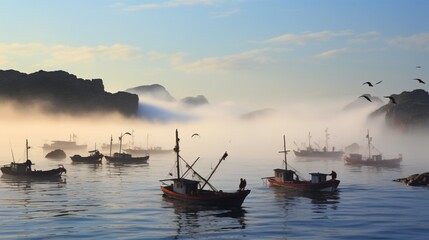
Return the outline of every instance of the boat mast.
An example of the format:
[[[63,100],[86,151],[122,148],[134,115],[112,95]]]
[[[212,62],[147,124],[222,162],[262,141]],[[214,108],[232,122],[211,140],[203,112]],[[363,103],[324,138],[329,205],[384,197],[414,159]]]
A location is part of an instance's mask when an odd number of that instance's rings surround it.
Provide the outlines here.
[[[121,132],[121,136],[119,137],[120,143],[119,149],[119,153],[121,153],[122,141],[123,136],[126,135],[133,135],[131,133],[127,132],[123,134]]]
[[[329,137],[328,128],[326,128],[325,131],[325,144],[327,151],[329,148],[328,143]]]
[[[26,139],[26,160],[28,160],[28,139]]]
[[[285,135],[283,135],[284,145],[284,149],[283,151],[279,151],[279,153],[284,153],[284,157],[285,156],[283,163],[284,161],[285,166],[285,170],[287,170],[287,154],[289,151],[290,150],[286,150],[286,146]]]
[[[180,177],[180,168],[179,164],[180,160],[179,151],[180,151],[179,142],[180,140],[178,136],[178,131],[176,128],[176,147],[175,145],[174,150],[176,153],[176,160],[177,176],[178,180]]]
[[[113,155],[111,154],[112,152],[112,145],[113,139],[111,134],[110,145],[110,151],[109,156]]]
[[[368,140],[368,150],[369,154],[368,158],[371,159],[371,140],[372,140],[369,134],[369,129],[367,129],[367,136],[366,136]]]
[[[311,145],[311,135],[309,131],[308,136],[308,145],[309,147],[307,148],[311,149],[312,148]]]

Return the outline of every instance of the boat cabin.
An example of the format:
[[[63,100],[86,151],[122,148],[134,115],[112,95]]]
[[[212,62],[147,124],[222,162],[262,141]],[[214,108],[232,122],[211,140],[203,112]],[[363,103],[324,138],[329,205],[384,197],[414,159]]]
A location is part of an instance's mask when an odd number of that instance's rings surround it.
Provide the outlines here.
[[[326,182],[327,176],[329,174],[321,173],[310,173],[312,177],[311,178],[311,183],[317,183]]]
[[[28,170],[28,165],[25,163],[16,163],[12,162],[10,165],[11,169],[11,171],[19,173],[23,172],[27,172]]]
[[[362,155],[361,154],[351,153],[349,158],[352,160],[362,160]]]
[[[295,172],[291,170],[281,169],[274,169],[275,176],[275,180],[279,182],[289,182],[295,180],[293,179]]]
[[[198,181],[186,179],[175,179],[173,183],[173,191],[179,193],[184,194],[188,194],[188,195],[198,191],[198,186],[200,182]]]

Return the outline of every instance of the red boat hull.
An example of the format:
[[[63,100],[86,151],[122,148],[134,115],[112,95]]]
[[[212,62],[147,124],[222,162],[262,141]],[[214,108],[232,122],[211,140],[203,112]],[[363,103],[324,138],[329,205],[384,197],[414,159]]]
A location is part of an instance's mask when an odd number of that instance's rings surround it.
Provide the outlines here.
[[[398,166],[402,160],[402,158],[387,159],[377,160],[369,160],[371,159],[363,160],[353,159],[346,157],[345,160],[346,164],[355,165],[362,165],[381,166]]]
[[[164,196],[170,198],[182,201],[187,203],[203,205],[209,206],[224,207],[240,207],[247,196],[250,192],[250,190],[239,191],[235,192],[217,192],[204,190],[197,193],[193,195],[177,193],[172,190],[172,185],[168,186],[162,186],[160,187],[164,194]]]
[[[268,178],[267,181],[274,185],[279,186],[293,190],[300,191],[327,191],[329,192],[336,191],[338,186],[340,182],[339,180],[330,180],[323,182],[316,183],[312,183],[308,181],[300,181],[286,182],[282,182],[276,181],[273,176],[273,178]]]

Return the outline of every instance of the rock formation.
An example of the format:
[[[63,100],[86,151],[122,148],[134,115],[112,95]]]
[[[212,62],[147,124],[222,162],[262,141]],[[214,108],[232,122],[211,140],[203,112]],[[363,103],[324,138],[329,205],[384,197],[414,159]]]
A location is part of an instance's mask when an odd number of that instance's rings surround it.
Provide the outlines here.
[[[0,99],[9,100],[23,108],[30,105],[41,104],[43,110],[50,113],[64,113],[73,115],[77,115],[87,113],[110,112],[117,112],[126,116],[133,116],[137,114],[139,100],[137,95],[124,92],[113,93],[105,92],[103,83],[101,79],[84,80],[77,77],[64,71],[55,71],[51,72],[41,71],[29,74],[22,73],[14,70],[0,70]]]
[[[418,174],[414,174],[406,178],[402,178],[396,179],[393,181],[400,182],[406,184],[410,186],[424,186],[429,187],[429,172],[425,172],[427,173]]]

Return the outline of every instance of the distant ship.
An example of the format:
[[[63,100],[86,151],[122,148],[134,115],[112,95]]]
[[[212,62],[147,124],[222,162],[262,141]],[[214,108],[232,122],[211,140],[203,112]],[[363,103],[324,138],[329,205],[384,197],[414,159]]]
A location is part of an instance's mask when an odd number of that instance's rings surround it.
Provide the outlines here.
[[[138,147],[134,146],[134,129],[132,132],[132,140],[131,145],[134,147],[125,148],[124,151],[129,154],[139,156],[147,154],[160,154],[173,153],[174,150],[172,149],[163,149],[163,148],[159,146],[153,147],[148,147],[149,143],[149,135],[147,135],[147,141],[146,139],[147,146],[146,148]]]
[[[402,156],[400,153],[398,158],[384,159],[381,154],[371,154],[371,147],[373,148],[375,147],[371,144],[372,140],[372,136],[371,138],[369,134],[369,129],[368,129],[366,137],[367,138],[368,150],[368,155],[365,159],[362,154],[356,153],[350,153],[348,157],[347,155],[344,160],[345,160],[346,164],[355,165],[362,165],[383,166],[399,166],[401,161],[402,161]]]
[[[344,151],[335,151],[335,146],[334,148],[333,146],[331,151],[328,150],[328,144],[329,136],[328,129],[326,129],[325,132],[325,147],[323,147],[323,150],[316,149],[311,146],[311,135],[309,132],[308,137],[308,145],[307,149],[303,150],[297,149],[299,150],[294,150],[294,154],[298,157],[309,158],[324,158],[339,159],[344,155]]]
[[[66,151],[85,151],[87,150],[87,146],[86,144],[78,145],[76,141],[77,136],[74,134],[70,137],[70,139],[69,141],[65,141],[59,140],[52,141],[52,144],[44,144],[42,147],[44,151],[52,151],[58,149],[60,149]]]

